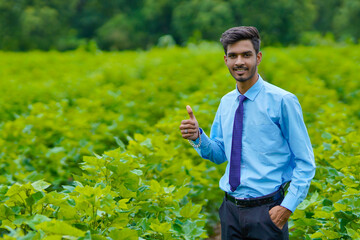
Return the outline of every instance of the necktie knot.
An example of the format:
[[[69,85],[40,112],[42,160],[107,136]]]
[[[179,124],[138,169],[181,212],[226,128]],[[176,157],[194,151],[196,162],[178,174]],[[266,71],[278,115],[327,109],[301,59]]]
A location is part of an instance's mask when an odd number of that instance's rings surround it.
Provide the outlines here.
[[[239,102],[242,103],[246,98],[246,96],[244,95],[240,95],[239,98]]]

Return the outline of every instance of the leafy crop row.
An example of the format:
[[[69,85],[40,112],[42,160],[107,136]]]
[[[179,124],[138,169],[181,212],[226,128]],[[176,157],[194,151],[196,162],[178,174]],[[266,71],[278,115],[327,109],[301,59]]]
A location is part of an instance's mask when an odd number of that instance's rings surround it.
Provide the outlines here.
[[[208,133],[221,96],[235,87],[235,83],[228,73],[222,59],[223,51],[217,46],[205,44],[186,48],[154,49],[148,52],[92,53],[79,51],[64,53],[51,52],[11,53],[0,53],[0,70],[3,79],[0,83],[0,169],[0,232],[5,239],[198,239],[210,234],[212,226],[218,221],[217,214],[223,194],[218,187],[218,181],[224,170],[224,165],[217,166],[200,158],[180,135],[178,129],[181,120],[187,117],[185,106],[191,104],[201,126]],[[291,239],[360,239],[359,160],[359,141],[356,134],[359,130],[359,107],[356,103],[359,82],[357,78],[360,46],[336,47],[266,49],[259,69],[264,79],[296,94],[300,100],[316,157],[317,171],[307,198],[293,214],[290,223]]]

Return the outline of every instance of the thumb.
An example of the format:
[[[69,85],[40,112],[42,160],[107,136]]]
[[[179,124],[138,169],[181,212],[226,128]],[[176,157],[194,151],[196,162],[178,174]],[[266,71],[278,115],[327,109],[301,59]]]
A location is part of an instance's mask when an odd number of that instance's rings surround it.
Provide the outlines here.
[[[196,119],[192,110],[190,106],[188,104],[186,107],[188,113],[191,120],[196,120]]]

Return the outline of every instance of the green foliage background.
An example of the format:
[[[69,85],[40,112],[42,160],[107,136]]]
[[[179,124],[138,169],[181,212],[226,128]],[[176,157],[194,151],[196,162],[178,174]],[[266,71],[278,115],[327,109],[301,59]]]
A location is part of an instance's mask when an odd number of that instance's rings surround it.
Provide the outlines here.
[[[360,31],[358,25],[360,21],[360,2],[356,0],[279,0],[275,1],[259,0],[116,0],[109,1],[92,0],[0,0],[0,49],[9,51],[25,51],[34,49],[47,50],[56,49],[61,51],[75,49],[96,42],[101,50],[148,49],[154,46],[163,44],[162,37],[172,38],[165,44],[174,43],[181,45],[185,45],[190,42],[195,43],[202,40],[218,41],[220,35],[228,28],[241,25],[252,25],[260,29],[264,45],[289,45],[300,44],[314,45],[316,41],[324,37],[333,41],[358,43],[360,36]]]
[[[54,52],[30,52],[26,53],[0,52],[0,172],[0,233],[3,239],[200,239],[212,234],[212,228],[218,221],[218,210],[223,194],[218,187],[218,181],[225,168],[225,164],[219,166],[200,158],[181,136],[178,129],[181,120],[187,118],[186,105],[191,105],[201,126],[208,133],[221,97],[236,86],[223,62],[223,51],[218,44],[203,43],[182,48],[176,47],[164,49],[154,48],[149,51],[106,53],[94,48],[90,51],[78,50],[64,53]],[[307,198],[296,210],[290,220],[290,239],[360,239],[359,137],[360,113],[359,96],[360,45],[330,45],[314,47],[265,48],[263,60],[259,69],[264,79],[296,94],[300,101],[316,157],[317,170]]]

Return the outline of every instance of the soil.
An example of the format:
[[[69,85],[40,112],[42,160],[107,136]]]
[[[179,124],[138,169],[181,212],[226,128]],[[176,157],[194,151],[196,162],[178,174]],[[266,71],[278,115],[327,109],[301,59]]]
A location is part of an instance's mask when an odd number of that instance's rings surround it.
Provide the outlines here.
[[[206,239],[207,240],[221,240],[221,229],[220,222],[219,225],[218,223],[214,229],[214,235],[213,235]]]

